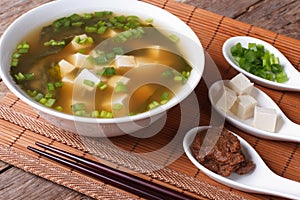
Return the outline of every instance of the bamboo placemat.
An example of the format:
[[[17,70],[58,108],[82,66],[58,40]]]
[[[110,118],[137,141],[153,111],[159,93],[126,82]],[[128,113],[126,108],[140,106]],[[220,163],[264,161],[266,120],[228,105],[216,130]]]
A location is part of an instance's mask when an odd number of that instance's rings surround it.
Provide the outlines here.
[[[108,139],[98,138],[84,138],[57,128],[44,120],[26,104],[9,92],[1,101],[0,110],[0,156],[1,160],[34,174],[92,197],[100,199],[104,198],[111,199],[134,199],[138,197],[65,167],[30,152],[25,148],[29,145],[33,146],[35,141],[40,141],[106,164],[134,174],[143,178],[191,195],[200,199],[269,199],[269,196],[246,193],[224,186],[212,180],[206,176],[193,165],[183,153],[175,162],[171,162],[178,149],[182,150],[181,143],[174,143],[165,151],[161,152],[159,159],[149,156],[149,152],[156,151],[171,142],[177,130],[180,120],[180,110],[178,106],[169,111],[166,118],[166,124],[160,132],[149,138],[144,138],[127,135]],[[221,48],[224,41],[231,36],[240,35],[250,35],[264,40],[271,43],[284,53],[294,66],[299,70],[300,60],[300,41],[296,40],[247,24],[191,6],[172,1],[150,0],[144,1],[167,10],[180,18],[190,26],[196,33],[201,41],[203,46],[215,61],[224,80],[231,78],[238,73],[227,64],[222,55]],[[299,144],[290,142],[278,142],[257,138],[243,132],[228,124],[224,124],[227,128],[239,134],[255,147],[269,167],[276,173],[282,176],[300,182],[300,157]],[[296,123],[300,123],[299,115],[300,111],[300,93],[282,92],[269,89],[256,85],[267,93],[278,104],[288,117]],[[211,110],[208,99],[206,82],[202,80],[195,90],[198,99],[200,110],[200,120],[195,123],[206,126],[210,120]],[[204,75],[210,70],[206,68]],[[191,124],[195,122],[186,122]]]

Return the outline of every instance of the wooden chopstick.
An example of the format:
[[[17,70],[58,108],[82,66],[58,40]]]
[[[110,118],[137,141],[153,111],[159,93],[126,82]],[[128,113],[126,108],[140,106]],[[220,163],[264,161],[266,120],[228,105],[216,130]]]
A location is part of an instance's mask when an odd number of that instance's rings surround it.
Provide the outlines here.
[[[110,167],[93,161],[88,159],[83,158],[76,155],[42,143],[36,142],[35,144],[40,147],[44,148],[44,149],[65,157],[65,158],[40,150],[30,146],[26,147],[30,150],[38,154],[65,165],[83,173],[98,179],[106,183],[129,192],[148,199],[174,199],[172,200],[181,199],[195,199],[192,197],[187,195],[171,189],[160,185],[153,182],[147,181],[139,177],[133,175]]]

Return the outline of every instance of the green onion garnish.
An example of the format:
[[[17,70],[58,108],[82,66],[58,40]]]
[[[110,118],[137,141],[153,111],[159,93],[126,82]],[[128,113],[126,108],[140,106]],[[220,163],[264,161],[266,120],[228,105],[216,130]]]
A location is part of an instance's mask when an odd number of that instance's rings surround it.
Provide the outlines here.
[[[156,101],[152,101],[149,105],[148,103],[148,107],[150,110],[155,108],[159,106],[160,104]]]
[[[105,82],[101,82],[96,86],[101,90],[105,90],[108,86]]]
[[[102,75],[107,76],[115,75],[116,73],[116,71],[114,67],[108,67],[103,69],[105,70],[102,72]]]
[[[56,88],[59,88],[63,86],[63,82],[59,81],[60,82],[55,82],[54,84]]]
[[[88,86],[93,87],[95,86],[95,82],[87,79],[85,79],[84,78],[83,83]]]
[[[57,106],[54,108],[58,111],[63,111],[63,107],[61,106]]]
[[[71,108],[73,112],[74,112],[82,110],[86,110],[85,104],[83,103],[77,103],[72,105],[71,104]]]
[[[114,104],[113,106],[113,110],[115,110],[120,111],[123,107],[123,105],[121,104]]]
[[[280,64],[279,58],[275,57],[272,53],[265,49],[263,45],[254,43],[249,43],[248,48],[244,48],[240,42],[235,45],[231,47],[231,53],[237,63],[240,67],[248,72],[265,79],[272,81],[278,82],[280,83],[288,81],[288,78],[281,65]]]
[[[127,89],[128,91],[126,84],[125,86],[123,82],[117,82],[115,89],[115,92],[127,92]]]
[[[56,101],[56,99],[50,98],[51,99],[47,99],[46,103],[44,105],[48,107],[52,107]]]
[[[50,41],[44,42],[44,46],[65,46],[65,41],[56,41],[52,39]]]
[[[168,92],[163,92],[160,97],[161,100],[168,100],[170,97],[170,93]]]
[[[34,73],[26,73],[24,74],[20,72],[14,75],[15,79],[19,82],[23,81],[27,81],[34,80]]]
[[[47,85],[48,91],[54,91],[55,89],[55,87],[53,83],[48,83]]]
[[[33,97],[34,100],[39,101],[43,98],[44,98],[44,95],[41,93],[37,93],[36,96]]]
[[[112,112],[107,111],[103,110],[100,112],[100,117],[103,118],[113,118],[113,116]]]
[[[100,115],[98,110],[94,110],[93,112],[92,110],[91,117],[96,118],[98,118]]]
[[[177,43],[180,41],[180,38],[177,36],[173,34],[172,34],[168,36],[170,37],[169,38],[172,42]]]

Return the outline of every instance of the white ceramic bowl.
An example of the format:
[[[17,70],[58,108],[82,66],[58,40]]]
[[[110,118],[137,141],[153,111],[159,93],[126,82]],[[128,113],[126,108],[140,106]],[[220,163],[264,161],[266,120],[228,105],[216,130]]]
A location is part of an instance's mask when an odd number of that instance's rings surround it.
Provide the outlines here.
[[[14,94],[33,108],[44,118],[58,127],[84,136],[103,137],[111,137],[131,133],[146,127],[164,115],[168,109],[178,104],[189,95],[200,81],[204,68],[204,52],[201,44],[195,33],[183,22],[177,17],[162,9],[146,3],[133,0],[112,0],[108,1],[90,0],[85,1],[79,0],[58,0],[40,6],[24,14],[12,23],[4,33],[1,38],[0,43],[0,71],[1,77],[6,85]],[[15,83],[10,74],[10,68],[11,56],[18,44],[29,34],[34,30],[52,22],[53,20],[76,13],[91,13],[97,11],[110,10],[117,14],[136,15],[145,20],[151,18],[153,19],[153,25],[157,28],[165,30],[165,34],[179,33],[177,35],[180,39],[179,44],[185,58],[193,68],[188,82],[180,92],[166,104],[147,112],[129,117],[124,117],[109,119],[101,119],[87,118],[64,114],[53,109],[47,108],[34,101],[23,92]]]

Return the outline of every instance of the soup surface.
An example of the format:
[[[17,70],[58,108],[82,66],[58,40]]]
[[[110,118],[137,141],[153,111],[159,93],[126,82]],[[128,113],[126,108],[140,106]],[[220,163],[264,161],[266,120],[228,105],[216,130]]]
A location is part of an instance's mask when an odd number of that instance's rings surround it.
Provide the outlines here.
[[[24,41],[20,43],[12,57],[11,68],[11,74],[23,90],[34,99],[44,105],[68,114],[73,114],[86,117],[108,118],[139,114],[157,107],[168,102],[182,87],[189,77],[192,68],[182,56],[177,46],[178,39],[175,35],[167,36],[151,25],[152,20],[141,21],[137,16],[116,15],[109,11],[103,11],[94,13],[76,14],[58,19],[27,36]]]

